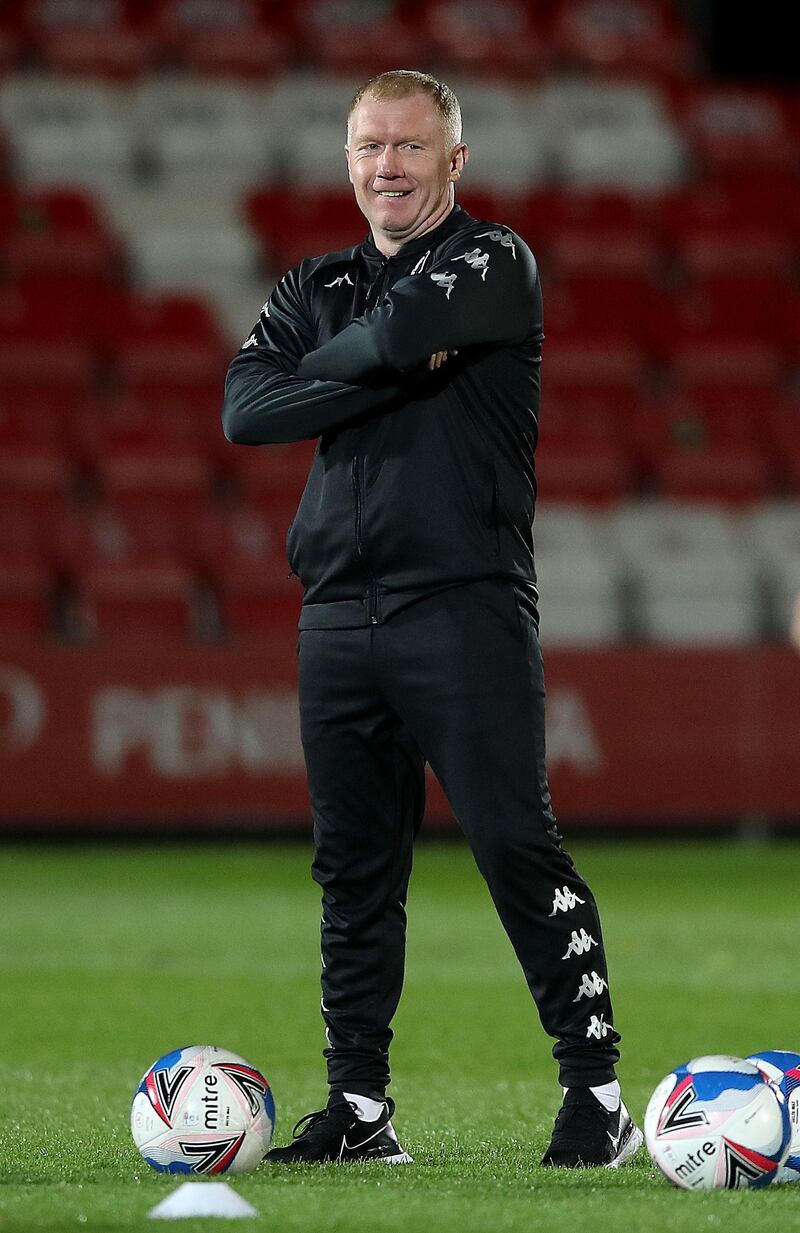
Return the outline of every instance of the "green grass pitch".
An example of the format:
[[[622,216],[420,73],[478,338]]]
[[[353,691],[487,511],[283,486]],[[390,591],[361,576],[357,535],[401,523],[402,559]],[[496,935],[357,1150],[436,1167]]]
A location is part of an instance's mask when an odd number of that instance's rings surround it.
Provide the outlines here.
[[[273,1086],[278,1112],[276,1143],[288,1140],[294,1120],[325,1103],[318,996],[318,893],[308,875],[309,851],[305,845],[187,845],[169,847],[0,848],[0,1233],[46,1230],[136,1230],[150,1227],[145,1214],[178,1184],[144,1166],[129,1137],[128,1114],[132,1091],[146,1067],[168,1049],[192,1043],[214,1043],[235,1050],[264,1070]],[[395,1170],[376,1164],[258,1172],[230,1182],[261,1214],[241,1227],[310,1233],[491,1233],[508,1230],[580,1233],[586,1230],[752,1233],[800,1227],[796,1187],[701,1195],[673,1190],[641,1151],[631,1164],[617,1171],[546,1172],[537,1167],[560,1097],[550,1052],[511,951],[467,850],[457,845],[420,844],[411,891],[407,979],[393,1049],[395,1123],[416,1164]],[[800,1049],[796,960],[800,844],[787,842],[754,848],[731,842],[675,844],[618,841],[569,845],[600,902],[611,966],[617,1023],[624,1035],[621,1074],[625,1098],[638,1120],[657,1080],[689,1056],[716,1051],[743,1055],[763,1047]],[[220,1220],[180,1221],[185,1231],[220,1228]]]

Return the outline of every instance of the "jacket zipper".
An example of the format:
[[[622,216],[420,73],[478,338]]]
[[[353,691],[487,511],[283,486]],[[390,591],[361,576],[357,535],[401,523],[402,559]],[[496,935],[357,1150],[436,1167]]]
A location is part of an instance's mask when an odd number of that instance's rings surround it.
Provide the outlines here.
[[[363,455],[356,450],[352,462],[352,480],[355,508],[355,543],[357,555],[368,581],[367,608],[369,623],[376,626],[379,622],[376,584],[370,572],[365,556],[363,537],[363,506],[365,491],[365,484],[363,474],[365,462]],[[391,258],[384,258],[379,273],[368,293],[365,310],[376,305],[385,290]]]
[[[363,493],[364,485],[362,481],[363,456],[356,453],[353,457],[352,464],[352,482],[354,494],[355,510],[355,543],[357,555],[368,581],[368,616],[370,624],[374,625],[379,623],[377,612],[377,591],[374,580],[370,572],[366,561],[364,552],[362,519],[363,513]]]

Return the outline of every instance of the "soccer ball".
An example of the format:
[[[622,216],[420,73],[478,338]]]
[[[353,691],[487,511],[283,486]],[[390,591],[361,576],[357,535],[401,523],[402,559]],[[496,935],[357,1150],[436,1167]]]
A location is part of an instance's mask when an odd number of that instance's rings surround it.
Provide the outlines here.
[[[147,1163],[157,1171],[179,1174],[235,1174],[249,1172],[260,1163],[271,1141],[275,1118],[274,1101],[268,1082],[260,1072],[237,1054],[213,1046],[201,1045],[176,1050],[161,1057],[147,1070],[134,1094],[131,1112],[131,1131],[136,1146]]]
[[[650,1155],[666,1178],[678,1187],[697,1190],[754,1188],[769,1185],[788,1156],[791,1130],[784,1096],[752,1062],[735,1057],[714,1055],[696,1058],[676,1068],[659,1083],[650,1100],[645,1115],[645,1138]]]
[[[767,1074],[768,1078],[779,1087],[785,1098],[792,1130],[789,1154],[778,1170],[775,1179],[777,1183],[800,1181],[800,1054],[792,1052],[777,1051],[765,1051],[752,1055],[747,1059]]]

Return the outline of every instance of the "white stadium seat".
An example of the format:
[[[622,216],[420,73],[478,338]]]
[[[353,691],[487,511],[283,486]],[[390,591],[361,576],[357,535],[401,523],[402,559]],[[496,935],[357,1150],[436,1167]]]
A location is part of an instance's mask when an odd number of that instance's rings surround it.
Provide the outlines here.
[[[668,503],[647,502],[626,506],[610,516],[610,532],[624,562],[627,580],[634,603],[636,632],[647,639],[674,644],[721,644],[753,641],[761,636],[763,620],[756,565],[739,540],[733,515],[712,506],[673,505]]]
[[[166,186],[179,186],[207,191],[210,179],[220,186],[241,188],[259,181],[269,181],[281,172],[280,153],[283,136],[270,107],[269,92],[240,85],[196,82],[179,79],[158,79],[143,84],[135,95],[135,111],[141,147],[147,165]]]
[[[30,185],[75,184],[97,189],[109,188],[129,180],[134,171],[136,151],[135,127],[132,121],[130,93],[125,87],[113,87],[98,83],[33,76],[8,78],[0,84],[0,122],[8,131],[19,178]]]

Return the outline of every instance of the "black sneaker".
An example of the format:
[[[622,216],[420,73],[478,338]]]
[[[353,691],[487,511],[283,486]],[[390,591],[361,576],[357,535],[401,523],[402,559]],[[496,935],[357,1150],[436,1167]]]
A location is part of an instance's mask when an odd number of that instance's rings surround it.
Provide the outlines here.
[[[588,1088],[568,1088],[563,1104],[556,1118],[551,1142],[541,1162],[542,1166],[569,1168],[601,1166],[614,1169],[631,1157],[643,1143],[643,1133],[634,1124],[624,1104],[620,1102],[618,1110],[611,1114],[607,1111]]]
[[[268,1163],[294,1164],[376,1160],[388,1164],[412,1164],[412,1157],[400,1146],[390,1120],[395,1108],[394,1101],[387,1099],[382,1113],[373,1121],[361,1120],[352,1102],[341,1102],[305,1116],[294,1126],[292,1143],[285,1147],[271,1149],[263,1158]]]

